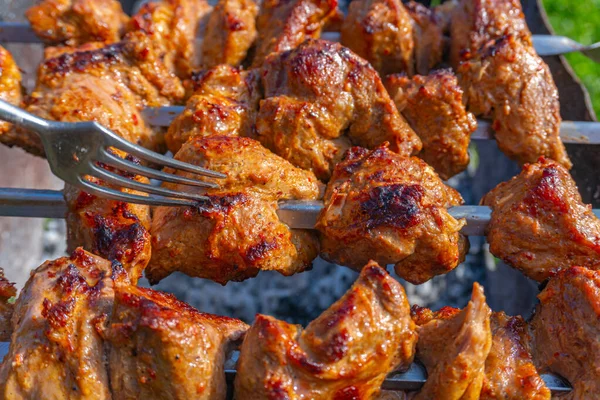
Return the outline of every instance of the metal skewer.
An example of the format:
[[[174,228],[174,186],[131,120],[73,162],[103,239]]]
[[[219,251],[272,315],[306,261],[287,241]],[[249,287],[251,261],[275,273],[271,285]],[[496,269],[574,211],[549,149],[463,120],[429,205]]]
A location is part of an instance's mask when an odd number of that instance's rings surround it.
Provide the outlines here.
[[[420,364],[415,362],[410,367],[408,371],[401,373],[394,372],[389,375],[382,385],[382,389],[387,390],[402,390],[413,391],[421,388],[427,379],[426,369]],[[567,393],[571,391],[571,386],[558,376],[551,374],[540,374],[547,386],[554,394]],[[239,353],[236,350],[226,362],[225,373],[228,384],[232,384],[236,374],[235,365],[235,361]],[[8,352],[10,343],[6,342],[0,342],[0,362],[5,357]]]
[[[0,217],[64,218],[67,210],[62,191],[48,190],[0,188]],[[323,205],[321,201],[286,201],[280,203],[277,213],[281,221],[293,228],[302,229],[313,229]],[[491,217],[491,208],[484,206],[458,206],[448,209],[449,213],[457,219],[466,218],[467,224],[461,231],[465,236],[485,236],[485,229]],[[593,209],[594,214],[600,218],[600,209]]]

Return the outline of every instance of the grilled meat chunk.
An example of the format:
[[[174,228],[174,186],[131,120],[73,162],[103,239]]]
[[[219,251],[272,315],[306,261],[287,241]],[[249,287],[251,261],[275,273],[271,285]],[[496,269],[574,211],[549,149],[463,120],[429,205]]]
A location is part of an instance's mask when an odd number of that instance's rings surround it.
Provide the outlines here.
[[[34,271],[16,302],[13,318],[13,332],[9,352],[0,366],[0,397],[8,399],[40,399],[45,398],[68,399],[111,399],[102,340],[96,330],[111,314],[114,291],[113,278],[121,273],[120,266],[99,258],[79,248],[69,257],[48,261]]]
[[[443,184],[431,167],[419,159],[399,156],[383,146],[371,151],[356,147],[347,152],[343,161],[335,168],[324,197],[324,208],[319,215],[316,226],[321,236],[321,256],[332,262],[358,269],[369,259],[373,259],[383,265],[395,264],[396,273],[411,283],[422,283],[437,275],[449,272],[462,262],[469,243],[459,232],[465,224],[464,220],[455,220],[447,211],[448,207],[463,204],[459,192]]]
[[[538,296],[540,301],[530,325],[534,341],[534,358],[537,366],[543,372],[548,370],[559,374],[570,381],[574,389],[564,398],[581,400],[596,398],[600,390],[600,272],[580,267],[573,267],[559,273],[551,279],[545,288]]]
[[[308,40],[294,50],[271,55],[264,64],[263,83],[266,99],[261,101],[256,124],[258,139],[268,148],[298,167],[311,170],[321,179],[326,180],[330,177],[332,169],[352,142],[363,147],[374,148],[387,141],[391,150],[406,156],[420,150],[421,142],[397,110],[385,89],[376,71],[366,62],[339,44],[320,40]]]
[[[412,79],[402,75],[392,75],[387,78],[385,84],[398,109],[406,118],[423,143],[423,150],[417,155],[432,166],[444,181],[461,172],[467,168],[469,161],[468,149],[471,135],[477,127],[477,122],[473,114],[467,112],[462,102],[463,93],[459,86],[456,78],[450,70],[440,70],[426,76],[416,75]]]
[[[444,48],[444,40],[442,23],[433,10],[428,8],[421,4],[414,1],[409,1],[405,6],[413,21],[414,51],[415,70],[418,74],[425,75],[429,73],[434,67],[442,61]]]
[[[17,294],[17,291],[13,283],[9,282],[4,275],[4,271],[0,267],[0,342],[9,342],[12,331],[11,319],[14,309],[14,299]]]
[[[552,397],[550,391],[546,386],[533,363],[530,345],[530,340],[527,323],[520,316],[510,317],[502,312],[494,312],[491,317],[492,345],[485,364],[485,375],[480,400],[495,400],[499,399],[510,400],[548,400]]]
[[[144,269],[150,260],[151,252],[151,238],[149,232],[151,216],[149,206],[121,202],[97,197],[67,184],[64,190],[64,195],[67,206],[66,220],[67,224],[67,252],[74,251],[77,247],[81,247],[108,260],[115,260],[122,264],[134,285],[141,276]],[[142,193],[129,189],[106,184],[96,178],[88,177],[87,180],[101,186],[107,186],[113,189],[132,194],[143,195]],[[145,184],[149,183],[147,178],[121,172],[107,167],[112,172]],[[116,155],[135,163],[136,159],[113,151]]]
[[[495,132],[499,148],[508,156],[522,164],[536,161],[541,155],[551,158],[568,168],[572,166],[560,137],[560,108],[557,90],[548,67],[531,46],[513,36],[506,36],[484,47],[472,60],[462,63],[458,69],[459,81],[465,92],[465,97],[469,110],[476,115],[491,116],[494,120],[492,126]]]
[[[183,88],[175,76],[169,73],[154,52],[149,38],[144,34],[132,33],[124,41],[108,46],[97,48],[86,46],[82,49],[64,49],[61,54],[47,59],[40,67],[38,74],[38,83],[27,107],[28,111],[48,119],[69,122],[94,120],[109,128],[127,140],[151,148],[159,148],[159,140],[150,127],[146,125],[140,113],[143,107],[166,105],[183,96]],[[106,199],[97,198],[72,188],[67,188],[66,197],[69,207],[67,223],[70,250],[80,245],[102,256],[122,262],[135,282],[149,260],[150,238],[146,230],[149,226],[149,207],[131,205]],[[37,136],[30,132],[21,132],[25,135]],[[128,157],[119,152],[118,157]],[[143,178],[137,177],[138,181],[143,182]]]
[[[0,99],[17,106],[21,106],[23,90],[21,84],[21,74],[18,66],[10,53],[4,47],[0,46]],[[22,135],[16,132],[9,123],[0,121],[0,143],[4,144],[11,147],[16,146],[20,147],[29,151],[34,151],[38,148],[37,139],[32,143],[30,137],[26,135]]]
[[[195,90],[194,95],[190,97],[183,112],[176,117],[170,126],[165,138],[169,150],[175,154],[190,137],[218,135],[243,136],[252,136],[260,99],[262,95],[259,83],[259,70],[244,71],[227,65],[220,65],[210,70],[203,71],[193,76]]]
[[[152,399],[225,399],[227,390],[224,369],[224,362],[233,344],[242,337],[248,326],[239,320],[202,313],[176,299],[172,295],[134,286],[118,284],[115,290],[115,305],[111,322],[104,335],[110,347],[108,361],[113,399],[133,399],[137,398]]]
[[[49,44],[65,44],[74,46],[89,42],[118,42],[124,33],[129,19],[122,9],[120,0],[42,0],[27,10],[25,14],[37,36]]]
[[[337,0],[263,0],[260,9],[256,22],[258,34],[253,62],[253,67],[260,67],[269,54],[292,50],[308,39],[319,37],[322,29],[331,18],[337,16]]]
[[[213,68],[220,64],[226,64],[234,66],[240,65],[247,55],[248,51],[253,44],[257,36],[256,23],[255,21],[258,13],[258,7],[254,0],[219,0],[210,15],[203,40],[202,55],[202,63],[204,68]]]
[[[456,4],[449,13],[450,19],[450,63],[456,70],[461,62],[470,58],[482,47],[490,41],[494,41],[506,35],[513,35],[526,45],[531,45],[531,34],[527,26],[520,0],[460,0],[447,3]]]
[[[584,205],[575,183],[565,168],[551,160],[541,159],[538,163],[525,165],[521,173],[507,182],[501,183],[482,199],[481,204],[493,208],[491,220],[487,228],[487,239],[490,244],[490,251],[497,257],[521,271],[527,276],[540,282],[554,275],[558,270],[575,265],[584,266],[593,269],[600,269],[600,221],[593,213],[590,205]]]
[[[66,122],[95,121],[109,128],[127,140],[151,149],[160,147],[162,139],[144,121],[140,111],[145,107],[158,107],[176,102],[184,97],[184,89],[179,80],[167,70],[155,50],[148,36],[138,33],[131,33],[121,42],[106,46],[88,45],[75,49],[49,50],[47,59],[39,66],[37,85],[27,102],[27,110],[43,118]],[[37,134],[20,130],[20,135],[27,135],[28,141],[36,144],[36,153],[41,156],[44,152]]]
[[[400,0],[353,0],[349,6],[348,13],[341,28],[341,43],[368,61],[381,76],[399,72],[405,72],[412,75],[414,71],[414,51],[413,22],[408,12]]]
[[[491,348],[492,336],[490,325],[490,319],[491,311],[486,302],[482,287],[478,283],[474,283],[472,297],[467,306],[462,310],[445,307],[435,313],[428,310],[413,306],[413,318],[418,326],[419,341],[417,345],[417,357],[426,367],[428,374],[427,381],[413,399],[435,399],[439,400],[454,399],[479,399],[481,389],[484,378],[485,363]]]
[[[210,200],[198,203],[196,208],[176,207],[159,207],[154,210],[151,231],[153,238],[153,254],[146,275],[153,284],[173,272],[180,271],[192,276],[207,278],[223,284],[231,280],[240,281],[254,276],[261,270],[275,270],[284,275],[290,275],[307,269],[318,253],[318,244],[315,235],[307,230],[291,229],[280,221],[276,213],[278,201],[290,199],[307,200],[316,199],[319,195],[319,188],[314,174],[294,167],[286,161],[271,153],[254,140],[240,137],[213,136],[192,138],[174,155],[176,159],[226,174],[227,178],[219,181],[220,189],[210,189],[205,192]],[[190,191],[194,188],[165,184],[169,189]],[[194,175],[178,171],[179,175],[202,179]]]
[[[370,399],[376,396],[386,375],[397,368],[406,369],[412,361],[417,337],[404,290],[400,284],[375,263],[371,262],[363,268],[360,276],[347,293],[304,329],[300,326],[291,324],[258,314],[242,345],[235,382],[235,395],[237,399],[251,400],[280,398],[293,399]]]
[[[129,31],[142,33],[148,36],[156,48],[166,66],[181,78],[188,78],[192,71],[200,67],[202,52],[197,40],[204,32],[206,20],[212,9],[206,0],[161,0],[161,1],[145,3],[131,20],[128,27]]]

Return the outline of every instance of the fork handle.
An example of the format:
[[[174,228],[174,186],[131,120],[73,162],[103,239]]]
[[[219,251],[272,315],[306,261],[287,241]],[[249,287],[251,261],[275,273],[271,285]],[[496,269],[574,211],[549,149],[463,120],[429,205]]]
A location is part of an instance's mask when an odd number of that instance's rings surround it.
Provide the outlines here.
[[[19,127],[35,132],[41,136],[47,130],[51,129],[49,121],[34,115],[26,111],[3,100],[0,100],[0,120],[9,122]]]

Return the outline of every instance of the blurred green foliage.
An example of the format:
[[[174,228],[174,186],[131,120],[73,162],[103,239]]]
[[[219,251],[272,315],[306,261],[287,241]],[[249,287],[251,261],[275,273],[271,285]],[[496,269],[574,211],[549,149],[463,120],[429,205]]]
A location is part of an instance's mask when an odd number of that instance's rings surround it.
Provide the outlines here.
[[[553,28],[556,34],[570,37],[575,40],[583,44],[589,44],[600,41],[600,0],[543,0],[543,3]],[[584,56],[580,54],[570,54],[566,56],[568,61],[589,91],[596,113],[600,118],[600,64],[595,63]]]

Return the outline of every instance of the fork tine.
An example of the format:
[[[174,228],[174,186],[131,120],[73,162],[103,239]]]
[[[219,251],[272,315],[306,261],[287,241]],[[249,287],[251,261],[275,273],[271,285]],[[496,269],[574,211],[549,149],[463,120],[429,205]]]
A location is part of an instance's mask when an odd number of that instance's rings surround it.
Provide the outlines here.
[[[140,146],[135,145],[120,137],[110,130],[99,124],[95,124],[105,133],[105,137],[109,143],[109,145],[136,156],[141,159],[157,164],[205,176],[216,178],[226,178],[228,175],[176,160],[146,149]]]
[[[208,197],[201,195],[190,193],[181,192],[153,186],[149,184],[141,183],[121,176],[90,163],[90,166],[93,172],[88,174],[97,177],[109,183],[119,185],[127,188],[158,195],[168,197],[180,198],[185,199],[199,201],[207,200]]]
[[[125,171],[138,174],[146,177],[163,181],[168,182],[187,185],[213,188],[217,189],[220,187],[217,183],[200,181],[168,173],[139,165],[122,158],[115,156],[105,149],[102,149],[99,157],[99,161],[116,168]]]
[[[156,206],[196,206],[195,202],[187,200],[175,199],[157,196],[144,196],[125,193],[90,182],[80,177],[78,181],[78,186],[85,188],[84,190],[89,193],[97,196],[123,202]]]

